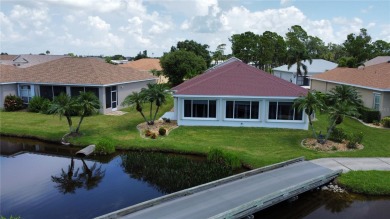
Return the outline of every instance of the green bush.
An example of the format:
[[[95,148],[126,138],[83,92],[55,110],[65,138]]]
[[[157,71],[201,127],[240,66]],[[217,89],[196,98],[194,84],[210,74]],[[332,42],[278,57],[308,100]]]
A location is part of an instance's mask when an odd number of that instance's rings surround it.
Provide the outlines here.
[[[375,120],[378,120],[379,122],[380,116],[380,112],[376,110],[371,109],[366,107],[363,107],[359,109],[360,118],[359,116],[359,118],[363,121],[367,123],[371,123]]]
[[[15,111],[23,109],[24,105],[23,106],[23,101],[20,97],[13,95],[8,95],[5,97],[4,104],[4,110],[7,111]]]
[[[342,128],[334,128],[334,129],[331,133],[329,137],[329,139],[334,141],[337,142],[342,142],[345,138],[346,140],[347,136],[344,132]]]
[[[358,143],[359,145],[362,141],[363,140],[363,136],[364,136],[362,132],[358,132],[360,133],[354,133],[348,136],[349,143],[348,141],[347,147],[351,149],[355,149],[357,146]]]
[[[207,159],[209,162],[213,162],[225,165],[231,169],[236,169],[241,167],[242,166],[241,162],[238,158],[238,157],[232,154],[221,151],[223,150],[217,149],[211,149],[207,157]]]
[[[162,127],[160,127],[159,130],[159,134],[162,136],[166,135],[166,129]]]
[[[390,128],[390,116],[386,116],[388,117],[384,117],[381,121],[381,124],[385,127]]]
[[[51,102],[48,99],[40,97],[41,96],[34,96],[30,101],[28,107],[28,111],[33,112],[47,113],[49,107]]]
[[[95,153],[102,154],[111,154],[115,152],[115,146],[114,142],[110,139],[104,138],[105,139],[101,139],[96,145],[95,149]]]

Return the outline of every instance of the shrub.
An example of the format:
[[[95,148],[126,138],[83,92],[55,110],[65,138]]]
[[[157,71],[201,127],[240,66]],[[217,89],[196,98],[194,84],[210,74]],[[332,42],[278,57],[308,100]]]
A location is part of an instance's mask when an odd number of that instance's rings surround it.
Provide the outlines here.
[[[166,135],[166,131],[167,132],[165,128],[161,127],[159,129],[159,134],[162,136]]]
[[[331,133],[329,137],[329,139],[330,139],[336,142],[342,142],[345,138],[346,140],[347,136],[344,132],[342,128],[334,128],[334,129]]]
[[[364,136],[362,132],[358,132],[360,133],[354,133],[349,136],[348,137],[349,143],[348,141],[347,147],[351,149],[355,149],[357,146],[357,144],[361,143],[363,139],[363,135]]]
[[[362,107],[359,109],[360,119],[363,121],[367,123],[371,123],[375,120],[379,120],[380,118],[380,112],[376,110],[371,109],[366,107]]]
[[[238,158],[238,157],[232,154],[221,151],[223,150],[217,149],[211,149],[207,157],[207,159],[209,162],[213,162],[225,165],[231,169],[236,169],[242,166],[241,163],[241,162]]]
[[[34,96],[30,101],[28,107],[28,111],[33,112],[37,112],[46,113],[48,109],[50,104],[50,100],[43,98],[39,96]]]
[[[8,95],[5,97],[4,104],[4,110],[7,111],[16,111],[22,109],[23,109],[23,101],[20,97],[13,95]]]
[[[162,118],[163,121],[167,123],[170,123],[172,121],[168,118],[164,118],[166,117]]]
[[[390,128],[390,116],[386,116],[388,117],[384,117],[381,121],[381,124],[385,127]]]
[[[156,139],[157,138],[157,134],[156,133],[152,133],[151,136],[152,139]]]
[[[111,154],[115,152],[115,146],[114,142],[110,139],[104,138],[105,139],[101,139],[96,145],[95,149],[95,153],[102,154]]]

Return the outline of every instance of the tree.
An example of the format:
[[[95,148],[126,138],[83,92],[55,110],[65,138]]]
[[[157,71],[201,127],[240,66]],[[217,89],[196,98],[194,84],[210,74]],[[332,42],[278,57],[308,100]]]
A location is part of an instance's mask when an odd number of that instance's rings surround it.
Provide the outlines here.
[[[298,98],[294,101],[293,107],[298,109],[300,111],[304,110],[305,114],[308,115],[309,123],[313,133],[313,137],[317,139],[317,135],[312,122],[312,116],[315,111],[321,108],[322,104],[320,99],[315,91],[309,91],[306,96],[302,96]]]
[[[355,87],[350,86],[346,85],[339,85],[330,90],[326,97],[328,105],[336,105],[336,103],[341,102],[345,102],[349,105],[357,107],[359,107],[363,106],[363,103],[361,99],[361,95],[358,92]],[[338,124],[339,124],[343,121],[338,121],[337,125]]]
[[[148,58],[147,51],[148,50],[144,50],[141,54],[141,51],[137,54],[138,55],[134,57],[134,61],[145,58]]]
[[[321,58],[327,53],[327,47],[326,47],[324,42],[319,38],[318,37],[308,36],[308,40],[306,44],[306,48],[308,52],[309,57],[314,58],[316,59]]]
[[[347,36],[347,38],[343,44],[348,55],[347,56],[356,58],[357,60],[358,65],[361,64],[366,61],[369,57],[372,49],[371,50],[372,47],[370,43],[371,41],[371,37],[367,34],[367,30],[363,28],[362,28],[359,35],[356,35],[352,33]]]
[[[142,107],[146,100],[145,95],[143,92],[132,92],[132,94],[128,95],[124,100],[121,105],[124,106],[135,106],[136,110],[141,114],[146,123],[148,123],[148,121],[145,116],[143,112],[143,107]]]
[[[219,61],[224,61],[226,58],[224,54],[224,51],[226,47],[226,44],[222,44],[218,45],[215,52],[213,52],[212,58],[215,62],[216,65],[217,63],[218,65]]]
[[[243,62],[247,64],[251,62],[255,62],[258,63],[257,54],[258,56],[258,46],[260,38],[260,36],[249,31],[247,31],[247,32],[239,34],[233,34],[229,40],[232,44],[232,55],[243,61]]]
[[[187,51],[192,52],[196,55],[200,57],[205,61],[207,69],[208,68],[209,68],[211,64],[211,58],[209,50],[208,52],[209,45],[205,44],[203,44],[203,45],[192,40],[187,40],[183,41],[179,41],[177,44],[176,48],[174,47],[171,48],[171,52],[178,50],[183,50]]]
[[[77,106],[75,100],[68,95],[64,93],[61,93],[61,94],[55,97],[51,105],[50,106],[48,111],[50,114],[59,115],[60,119],[64,116],[66,117],[68,123],[69,129],[69,134],[73,132],[72,123],[72,115],[74,115],[76,111]]]
[[[202,57],[195,55],[195,53],[183,50],[177,50],[172,52],[166,53],[161,57],[160,61],[163,71],[164,76],[168,77],[170,83],[174,86],[178,85],[184,81],[184,79],[189,79],[203,72],[207,67],[205,60]]]
[[[307,74],[307,66],[301,62],[308,60],[309,60],[310,64],[312,63],[312,60],[306,48],[306,45],[308,40],[308,36],[305,30],[301,29],[303,28],[298,25],[295,25],[290,28],[288,33],[286,33],[287,55],[287,61],[288,69],[290,69],[293,64],[297,64],[296,74],[302,76],[302,70],[303,72],[305,77]]]
[[[47,55],[51,54],[50,53],[50,51],[48,50],[44,53]]]
[[[382,40],[376,40],[372,45],[372,55],[370,57],[371,59],[376,57],[379,56],[390,56],[390,43],[387,42]]]
[[[126,59],[123,55],[117,54],[119,55],[115,55],[111,57],[111,60],[126,60]]]
[[[93,114],[97,113],[100,107],[100,103],[98,97],[92,92],[80,92],[79,96],[77,96],[76,100],[79,110],[78,114],[80,115],[80,119],[77,127],[75,132],[78,133],[82,122],[83,122],[84,117]]]

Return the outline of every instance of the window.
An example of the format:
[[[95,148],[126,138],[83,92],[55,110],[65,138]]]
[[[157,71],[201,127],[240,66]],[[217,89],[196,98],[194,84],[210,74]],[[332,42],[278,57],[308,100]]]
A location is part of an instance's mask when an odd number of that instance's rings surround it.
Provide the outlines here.
[[[46,98],[50,100],[53,100],[54,97],[59,95],[61,93],[66,93],[66,87],[64,86],[45,86],[41,85],[40,88],[40,96],[44,98]]]
[[[216,100],[184,100],[184,117],[205,118],[216,118]]]
[[[71,96],[74,97],[79,95],[81,91],[82,92],[91,92],[95,94],[95,96],[99,98],[99,89],[96,87],[72,87],[70,88],[71,90]]]
[[[259,119],[259,102],[257,101],[226,101],[226,118],[231,119]]]
[[[374,93],[373,105],[373,109],[378,110],[380,110],[380,108],[381,94],[379,93]]]
[[[32,97],[31,92],[31,86],[29,85],[24,85],[20,86],[20,95],[23,101],[23,103],[28,104]]]
[[[309,86],[309,80],[308,76],[298,76],[297,79],[297,85],[302,86]]]
[[[303,118],[303,112],[299,111],[295,108],[293,108],[293,103],[291,102],[269,102],[269,106],[268,119],[273,120],[302,120]]]

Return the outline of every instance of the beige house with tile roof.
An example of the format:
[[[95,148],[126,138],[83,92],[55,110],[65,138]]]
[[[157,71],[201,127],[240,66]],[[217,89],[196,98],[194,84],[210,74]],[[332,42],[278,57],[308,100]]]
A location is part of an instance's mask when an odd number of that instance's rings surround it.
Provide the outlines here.
[[[154,69],[161,72],[162,68],[160,64],[160,60],[159,59],[149,58],[144,58],[135,61],[131,61],[124,64],[120,65],[122,67],[133,68],[141,71],[145,71],[149,72]],[[167,83],[168,81],[169,80],[165,77],[164,76],[160,76],[158,82],[159,83]]]
[[[315,76],[311,77],[311,89],[323,92],[327,92],[338,85],[349,85],[355,87],[362,97],[365,106],[371,108],[381,111],[381,117],[390,116],[390,62],[386,62],[380,64],[372,65],[361,68],[337,68]]]
[[[16,94],[22,98],[27,105],[29,101],[33,96],[40,96],[50,99],[63,92],[75,97],[81,91],[90,91],[95,93],[99,98],[101,105],[102,103],[101,113],[108,113],[121,108],[121,104],[126,96],[147,86],[148,83],[156,83],[157,78],[150,73],[136,70],[131,68],[125,68],[99,61],[93,58],[62,57],[62,58],[25,68],[18,68],[11,66],[1,65],[0,85],[1,95],[1,103],[0,107],[3,107],[4,97],[9,94]]]

